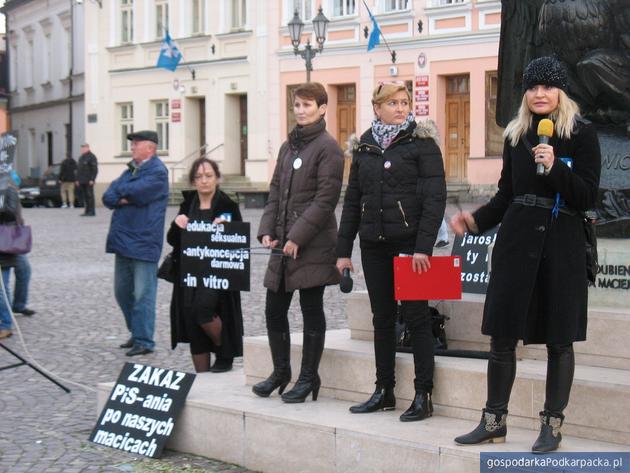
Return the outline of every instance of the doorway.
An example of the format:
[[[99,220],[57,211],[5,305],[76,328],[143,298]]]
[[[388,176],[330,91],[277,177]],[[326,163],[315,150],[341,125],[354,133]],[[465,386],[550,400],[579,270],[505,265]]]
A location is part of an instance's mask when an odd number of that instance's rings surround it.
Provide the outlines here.
[[[205,97],[199,99],[198,106],[198,112],[199,134],[199,139],[198,146],[202,154],[206,143],[206,102]]]
[[[355,84],[337,85],[337,108],[336,115],[337,123],[336,138],[339,145],[344,152],[344,165],[343,182],[347,184],[351,163],[351,155],[347,154],[348,148],[348,140],[351,135],[356,132],[356,88]]]
[[[467,160],[469,156],[470,142],[470,106],[469,75],[451,76],[446,78],[446,137],[445,141],[446,145],[445,169],[447,181],[453,183],[462,183],[466,181],[467,175]]]
[[[49,131],[47,133],[46,131],[47,143],[47,160],[48,166],[52,166],[54,162],[53,149],[53,132]]]
[[[244,176],[246,172],[246,161],[248,157],[248,133],[247,110],[247,95],[240,95],[239,100],[240,124],[239,122],[240,138],[240,159],[241,157],[240,175]]]

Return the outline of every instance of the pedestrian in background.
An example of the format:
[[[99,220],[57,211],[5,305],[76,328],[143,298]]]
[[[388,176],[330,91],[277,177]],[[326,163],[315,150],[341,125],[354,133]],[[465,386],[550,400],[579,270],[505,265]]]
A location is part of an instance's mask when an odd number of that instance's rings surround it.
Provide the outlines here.
[[[243,345],[242,341],[243,325],[240,296],[240,292],[213,289],[204,287],[196,288],[182,287],[176,283],[173,287],[170,312],[171,320],[171,339],[173,350],[178,342],[189,343],[195,372],[228,372],[232,367],[234,357],[242,355]],[[242,218],[238,204],[218,188],[218,183],[221,175],[216,161],[203,157],[193,162],[189,174],[189,183],[194,186],[195,191],[183,191],[184,200],[167,234],[167,241],[173,248],[174,265],[176,269],[175,281],[180,281],[178,260],[181,253],[181,237],[190,220],[215,223],[232,222],[241,222]],[[216,355],[215,363],[210,366],[210,355],[213,351]]]
[[[258,237],[264,247],[281,249],[286,258],[276,254],[270,257],[263,284],[267,289],[265,313],[267,330],[274,370],[267,379],[253,386],[253,393],[266,398],[277,388],[286,403],[303,402],[310,393],[316,401],[321,384],[318,369],[324,346],[326,323],[323,305],[324,286],[339,283],[340,278],[335,266],[335,253],[337,226],[334,212],[339,198],[343,171],[343,154],[335,140],[326,130],[325,116],[328,98],[325,88],[319,82],[299,85],[293,95],[293,111],[297,124],[279,150],[278,158],[270,186],[270,194],[259,226]],[[301,370],[297,382],[290,391],[282,393],[291,379],[288,310],[295,290],[299,290],[301,307],[304,324]]]
[[[168,201],[168,171],[156,154],[158,139],[157,133],[153,131],[140,131],[126,135],[131,142],[132,160],[120,177],[113,181],[103,196],[103,202],[106,207],[113,210],[109,232],[107,237],[106,252],[115,254],[115,265],[114,286],[116,299],[123,313],[127,327],[131,335],[128,341],[119,347],[130,349],[125,353],[129,356],[151,353],[155,348],[154,336],[157,283],[157,265],[163,246],[165,213]]]
[[[81,146],[81,156],[79,157],[76,174],[76,184],[80,189],[81,195],[85,206],[83,216],[95,216],[94,185],[98,172],[98,164],[96,156],[90,150],[89,144],[85,143]]]
[[[77,168],[77,162],[69,155],[61,162],[59,178],[61,188],[62,208],[73,208],[76,196],[75,195],[75,190],[77,178],[76,174]]]

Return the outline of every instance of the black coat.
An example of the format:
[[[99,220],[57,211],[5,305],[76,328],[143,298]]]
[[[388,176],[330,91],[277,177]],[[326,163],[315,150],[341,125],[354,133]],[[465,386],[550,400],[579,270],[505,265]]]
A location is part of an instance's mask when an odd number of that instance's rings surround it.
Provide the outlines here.
[[[503,155],[503,166],[497,192],[490,202],[477,210],[473,215],[481,233],[501,222],[492,255],[491,274],[485,302],[482,332],[487,335],[521,339],[526,343],[567,343],[586,339],[587,319],[587,283],[583,221],[579,213],[573,216],[561,212],[553,219],[549,209],[512,203],[515,196],[530,194],[551,199],[559,192],[569,208],[582,212],[595,205],[600,175],[600,152],[598,139],[593,126],[580,119],[570,139],[562,140],[552,136],[550,143],[557,158],[548,176],[537,176],[535,161],[521,140],[515,148],[505,143]],[[540,117],[536,117],[527,137],[532,146],[539,141],[535,132]],[[573,171],[561,161],[560,156],[573,158]]]
[[[90,150],[80,156],[78,162],[76,173],[76,180],[81,184],[87,184],[91,181],[95,181],[96,177],[98,173],[98,169],[97,158]]]
[[[221,291],[218,306],[220,310],[218,314],[223,324],[221,353],[225,357],[243,356],[243,323],[240,296],[240,291]],[[184,318],[184,293],[185,289],[174,283],[170,308],[171,332],[171,343],[173,350],[178,343],[189,343]],[[243,221],[238,204],[221,191],[217,189],[211,205],[212,219],[223,213],[232,213],[232,221]],[[180,281],[179,264],[179,257],[181,249],[181,235],[183,230],[173,222],[167,234],[167,241],[173,248],[174,265],[177,269],[175,281]],[[180,206],[178,214],[190,215],[190,210],[194,207],[199,205],[196,191],[183,191],[184,200]]]
[[[76,175],[77,165],[76,161],[72,157],[68,157],[62,161],[60,168],[59,180],[62,182],[75,182],[77,179]]]
[[[432,123],[423,123],[419,125],[412,123],[409,128],[401,132],[385,150],[381,149],[373,138],[371,128],[364,133],[354,151],[348,186],[346,192],[338,236],[337,257],[350,257],[354,240],[358,231],[361,241],[407,243],[415,252],[431,255],[439,226],[444,215],[446,200],[446,188],[444,168],[440,150],[435,140],[437,131]]]

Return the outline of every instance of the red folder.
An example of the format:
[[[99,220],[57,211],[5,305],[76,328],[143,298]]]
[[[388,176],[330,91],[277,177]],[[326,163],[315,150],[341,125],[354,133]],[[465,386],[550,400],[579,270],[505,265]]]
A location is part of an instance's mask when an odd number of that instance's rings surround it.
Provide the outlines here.
[[[394,276],[395,300],[430,300],[461,299],[462,290],[461,275],[461,258],[457,256],[434,256],[429,258],[431,266],[430,270],[419,274],[412,271],[412,257],[408,256],[394,257]]]

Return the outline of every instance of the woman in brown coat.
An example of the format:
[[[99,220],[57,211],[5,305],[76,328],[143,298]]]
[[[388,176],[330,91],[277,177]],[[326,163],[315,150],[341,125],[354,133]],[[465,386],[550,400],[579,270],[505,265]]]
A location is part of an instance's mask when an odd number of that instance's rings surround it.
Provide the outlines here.
[[[284,401],[290,403],[303,402],[311,392],[315,401],[320,387],[320,379],[317,372],[324,345],[326,325],[323,307],[323,297],[325,286],[339,283],[335,252],[337,227],[334,211],[340,195],[343,169],[343,154],[333,137],[327,132],[324,117],[327,106],[327,93],[320,83],[307,83],[298,87],[294,93],[294,112],[297,124],[281,147],[270,187],[270,195],[258,230],[258,238],[266,248],[282,248],[283,255],[271,255],[264,281],[267,292],[265,314],[274,370],[268,378],[253,387],[253,392],[262,397],[268,397],[277,387]],[[302,362],[300,375],[293,389],[283,394],[285,388],[291,379],[290,356],[290,334],[287,314],[294,290],[299,290],[304,326]]]

